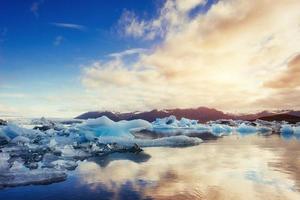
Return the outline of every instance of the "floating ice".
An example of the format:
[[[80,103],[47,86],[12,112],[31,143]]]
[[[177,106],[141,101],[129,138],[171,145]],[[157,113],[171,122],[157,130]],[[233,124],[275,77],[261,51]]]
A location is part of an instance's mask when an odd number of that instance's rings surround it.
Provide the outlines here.
[[[171,115],[171,116],[164,118],[158,118],[151,124],[155,127],[153,128],[162,128],[160,129],[169,128],[192,128],[193,126],[195,129],[198,124],[198,120],[192,120],[185,118],[181,118],[181,120],[177,120],[175,116]]]
[[[0,153],[0,174],[8,170],[9,169],[9,165],[8,161],[10,157],[8,153]]]
[[[138,120],[125,121],[125,120],[117,122],[115,122],[104,116],[101,117],[96,119],[89,119],[85,122],[81,124],[79,124],[76,128],[80,131],[78,132],[83,133],[86,138],[87,139],[91,141],[95,138],[100,137],[106,136],[125,137],[129,137],[133,138],[133,135],[130,134],[131,131],[137,131],[143,129],[148,129],[152,127],[152,125],[148,122],[147,121],[138,119]]]
[[[116,137],[103,137],[98,140],[102,143],[115,143],[120,144],[124,146],[131,146],[135,144],[136,144],[142,147],[155,147],[160,146],[171,147],[190,146],[197,145],[203,142],[200,138],[190,137],[183,135],[179,135],[181,136],[176,136],[164,137],[156,139],[137,139],[131,138],[127,139]]]
[[[1,174],[0,179],[0,188],[3,187],[11,187],[24,185],[37,184],[48,184],[50,183],[63,181],[67,178],[67,174],[65,172],[58,170],[37,169],[36,170],[16,172],[8,172]]]
[[[74,170],[78,165],[77,162],[70,160],[58,160],[51,162],[51,166],[52,164],[53,168],[60,169]]]
[[[241,124],[240,124],[236,130],[240,133],[246,134],[253,133],[257,132],[257,128],[253,126],[248,125],[244,123],[243,123]]]
[[[296,126],[295,128],[294,126],[294,134],[298,134],[296,135],[300,134],[300,126]]]
[[[25,144],[30,142],[30,139],[26,137],[22,136],[18,136],[14,138],[11,140],[11,143],[20,144]]]
[[[282,134],[293,134],[294,130],[293,132],[293,129],[291,125],[285,124],[286,125],[282,125],[280,131]]]
[[[211,130],[212,128],[212,133],[216,135],[227,135],[231,133],[232,132],[232,128],[231,127],[227,125],[213,124]]]

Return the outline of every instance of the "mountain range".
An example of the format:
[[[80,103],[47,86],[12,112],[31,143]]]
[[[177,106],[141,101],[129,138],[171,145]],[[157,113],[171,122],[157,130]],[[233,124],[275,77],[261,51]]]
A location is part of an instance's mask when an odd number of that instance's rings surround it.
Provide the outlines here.
[[[263,111],[258,113],[250,114],[235,114],[225,113],[216,109],[212,108],[202,107],[197,108],[179,109],[180,108],[175,109],[159,110],[154,110],[142,112],[133,112],[123,113],[107,111],[93,111],[84,113],[76,117],[76,119],[86,119],[97,118],[102,116],[106,116],[112,120],[115,121],[125,120],[142,119],[146,120],[150,122],[154,121],[156,118],[160,118],[167,117],[171,115],[175,116],[179,119],[183,117],[191,119],[195,119],[201,122],[206,122],[211,120],[226,119],[236,119],[253,121],[252,120],[260,119],[268,121],[286,121],[292,123],[300,122],[300,111],[288,110],[272,111]]]

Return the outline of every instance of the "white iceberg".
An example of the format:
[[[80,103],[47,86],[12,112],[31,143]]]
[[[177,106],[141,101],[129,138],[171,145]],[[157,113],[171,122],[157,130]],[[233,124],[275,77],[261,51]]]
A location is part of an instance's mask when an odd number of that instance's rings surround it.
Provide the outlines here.
[[[157,118],[152,124],[154,128],[159,129],[177,128],[196,128],[198,125],[198,120],[193,120],[185,118],[181,118],[181,120],[177,120],[175,116],[171,115],[171,116],[163,118]]]
[[[119,137],[128,137],[133,138],[133,135],[130,134],[131,131],[136,131],[144,129],[151,129],[152,127],[151,123],[147,122],[148,121],[138,119],[136,120],[127,121],[123,120],[124,121],[115,122],[104,116],[101,117],[96,119],[89,119],[85,122],[76,126],[77,130],[86,137],[86,139],[90,140],[90,141],[98,137],[112,136]]]

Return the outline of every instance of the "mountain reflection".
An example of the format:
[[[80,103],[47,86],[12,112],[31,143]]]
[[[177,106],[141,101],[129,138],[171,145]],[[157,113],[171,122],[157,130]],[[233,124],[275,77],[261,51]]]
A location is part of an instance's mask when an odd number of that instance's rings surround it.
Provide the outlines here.
[[[149,160],[151,156],[143,152],[139,152],[141,153],[115,153],[102,156],[98,157],[93,157],[87,161],[93,162],[97,164],[102,167],[106,167],[110,162],[118,160],[127,160],[138,163],[145,162]]]

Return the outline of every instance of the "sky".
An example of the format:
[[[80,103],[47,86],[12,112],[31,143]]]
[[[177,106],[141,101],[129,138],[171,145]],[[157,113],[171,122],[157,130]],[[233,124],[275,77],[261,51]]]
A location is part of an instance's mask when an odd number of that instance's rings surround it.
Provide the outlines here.
[[[226,112],[237,113],[255,112],[263,110],[292,109],[300,109],[300,0],[294,0],[159,0],[75,0],[0,0],[0,116],[57,117],[73,117],[87,111],[98,110],[108,110],[122,112],[172,108],[186,108],[204,106],[216,108]]]

